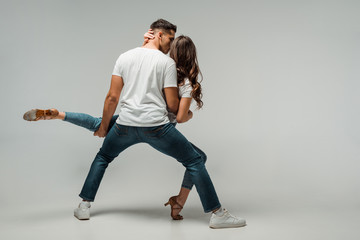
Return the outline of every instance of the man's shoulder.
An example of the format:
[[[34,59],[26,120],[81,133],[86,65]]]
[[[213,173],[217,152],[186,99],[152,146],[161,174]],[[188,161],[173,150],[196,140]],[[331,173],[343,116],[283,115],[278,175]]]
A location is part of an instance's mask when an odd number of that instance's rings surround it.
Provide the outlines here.
[[[168,66],[175,65],[175,61],[167,55],[160,51],[160,50],[145,48],[140,47],[136,47],[125,52],[120,55],[119,59],[123,59],[123,60],[131,58],[133,59],[137,59],[139,57],[154,56],[155,55],[157,60],[154,63],[156,62],[162,64],[163,64],[168,67]],[[152,57],[151,58],[154,60],[154,58]]]
[[[144,53],[142,54],[156,55],[156,58],[154,59],[157,59],[158,63],[164,64],[167,66],[174,65],[175,63],[175,61],[167,55],[162,52],[159,50],[155,49],[143,48],[140,47],[135,50],[136,51],[142,52],[140,54]]]
[[[164,54],[165,53],[160,52],[161,54],[160,56],[164,63],[166,63],[167,66],[174,65],[175,65],[175,61],[170,57],[169,56]]]
[[[137,52],[138,52],[139,47],[137,47],[126,51],[120,54],[122,55],[119,56],[124,56],[134,54]]]

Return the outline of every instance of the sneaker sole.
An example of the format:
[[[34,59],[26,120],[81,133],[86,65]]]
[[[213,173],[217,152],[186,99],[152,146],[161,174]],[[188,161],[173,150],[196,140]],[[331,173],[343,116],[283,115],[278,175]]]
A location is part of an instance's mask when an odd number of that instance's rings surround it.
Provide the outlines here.
[[[82,218],[75,215],[74,215],[77,219],[82,221],[83,220],[89,220],[91,218]]]
[[[89,214],[82,214],[84,215],[80,214],[76,214],[74,211],[74,216],[79,220],[89,220],[90,218]]]
[[[226,225],[221,225],[209,226],[210,228],[215,229],[230,228],[237,228],[246,226],[246,223],[242,223],[244,224],[230,225],[232,226]]]

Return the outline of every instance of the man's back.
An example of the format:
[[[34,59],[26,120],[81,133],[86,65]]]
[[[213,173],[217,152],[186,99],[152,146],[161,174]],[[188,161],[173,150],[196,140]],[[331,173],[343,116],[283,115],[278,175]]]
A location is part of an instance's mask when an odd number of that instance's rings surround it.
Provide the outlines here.
[[[161,125],[169,122],[167,115],[166,104],[163,92],[163,88],[173,87],[177,87],[177,76],[175,62],[170,58],[158,50],[145,48],[135,48],[124,53],[119,57],[114,68],[113,75],[121,76],[123,78],[124,86],[121,93],[120,102],[119,117],[116,123],[129,126],[142,126],[144,127]]]

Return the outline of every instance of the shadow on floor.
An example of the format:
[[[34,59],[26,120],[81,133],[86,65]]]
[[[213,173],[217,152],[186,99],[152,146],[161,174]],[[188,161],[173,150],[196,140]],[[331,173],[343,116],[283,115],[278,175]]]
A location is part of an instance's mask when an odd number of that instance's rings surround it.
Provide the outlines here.
[[[170,214],[170,207],[166,208],[152,208],[146,207],[136,208],[130,207],[118,208],[110,207],[108,208],[104,208],[100,209],[92,210],[91,215],[92,217],[96,217],[106,215],[129,215],[152,219],[163,219],[167,218],[171,219]],[[204,221],[204,219],[209,219],[210,215],[203,213],[201,209],[195,208],[188,208],[183,210],[180,214],[182,214],[186,219],[198,221]]]
[[[170,216],[170,207],[163,208],[155,207],[157,208],[145,207],[110,207],[99,207],[91,209],[91,219],[105,216],[117,216],[121,217],[124,216],[135,217],[154,220],[157,219],[159,220],[164,219],[172,220]],[[40,208],[35,211],[30,211],[19,215],[15,214],[6,218],[6,222],[10,223],[33,222],[31,223],[41,222],[54,221],[74,218],[73,213],[73,209],[40,209]],[[189,220],[202,222],[206,222],[210,219],[210,214],[204,214],[200,208],[185,208],[181,213],[184,217],[184,219]]]

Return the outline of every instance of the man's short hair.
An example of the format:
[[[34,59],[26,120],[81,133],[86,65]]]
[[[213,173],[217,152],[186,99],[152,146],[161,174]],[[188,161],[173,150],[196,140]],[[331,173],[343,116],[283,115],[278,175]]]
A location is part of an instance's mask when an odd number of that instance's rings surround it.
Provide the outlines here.
[[[150,27],[152,30],[159,29],[160,29],[168,33],[170,33],[172,29],[175,33],[177,29],[177,26],[163,19],[158,19],[158,20],[152,23]]]

